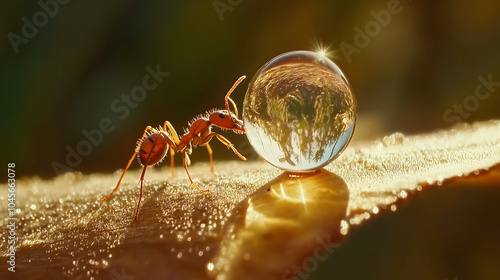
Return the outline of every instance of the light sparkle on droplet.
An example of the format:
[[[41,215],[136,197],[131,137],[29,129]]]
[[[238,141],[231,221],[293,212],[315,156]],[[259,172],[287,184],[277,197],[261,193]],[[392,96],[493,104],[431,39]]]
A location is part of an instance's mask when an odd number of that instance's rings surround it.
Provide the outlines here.
[[[407,192],[405,190],[401,190],[399,194],[399,197],[404,199],[405,198],[408,196]]]
[[[356,121],[356,102],[349,83],[339,68],[324,55],[308,51],[294,51],[277,56],[261,68],[255,75],[249,85],[245,98],[243,108],[243,118],[248,139],[258,154],[271,164],[283,170],[299,172],[313,171],[325,166],[338,157],[348,144],[353,134]]]
[[[343,220],[341,222],[341,227],[340,232],[342,235],[346,235],[348,232],[349,227],[349,223],[347,221]]]
[[[214,264],[210,262],[209,264],[208,262],[207,268],[210,272],[211,271],[214,269]]]

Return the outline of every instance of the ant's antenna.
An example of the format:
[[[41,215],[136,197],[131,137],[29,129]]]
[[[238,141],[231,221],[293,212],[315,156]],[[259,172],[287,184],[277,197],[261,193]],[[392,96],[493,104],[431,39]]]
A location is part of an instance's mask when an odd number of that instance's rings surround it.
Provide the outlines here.
[[[230,115],[231,112],[229,108],[228,100],[230,101],[234,108],[236,118],[238,118],[238,110],[236,105],[232,99],[231,100],[230,95],[234,90],[241,82],[242,80],[246,78],[245,74],[244,76],[241,76],[234,84],[231,88],[226,95],[225,100],[225,105],[226,109]]]

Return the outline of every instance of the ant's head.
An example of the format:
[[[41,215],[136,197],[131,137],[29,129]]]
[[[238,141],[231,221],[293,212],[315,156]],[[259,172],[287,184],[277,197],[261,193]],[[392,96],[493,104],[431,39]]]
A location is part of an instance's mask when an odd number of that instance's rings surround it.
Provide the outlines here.
[[[226,110],[216,110],[209,114],[209,119],[211,124],[221,128],[226,129],[232,130],[237,133],[245,133],[244,125],[242,121],[238,119],[238,110],[236,105],[234,101],[229,97],[233,91],[242,80],[246,78],[246,76],[242,76],[237,80],[231,88],[226,95],[225,100],[225,106]],[[230,111],[229,102],[233,106],[234,114]]]
[[[209,120],[211,124],[224,129],[232,130],[237,133],[244,133],[245,131],[244,125],[242,121],[238,119],[235,115],[231,113],[226,110],[219,110],[212,112],[209,116]]]

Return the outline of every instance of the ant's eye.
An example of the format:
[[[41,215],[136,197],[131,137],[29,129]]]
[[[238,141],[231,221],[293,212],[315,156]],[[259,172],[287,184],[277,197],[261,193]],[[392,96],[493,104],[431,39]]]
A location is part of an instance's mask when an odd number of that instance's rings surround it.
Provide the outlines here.
[[[222,120],[223,119],[227,116],[225,114],[221,113],[220,112],[219,116]]]

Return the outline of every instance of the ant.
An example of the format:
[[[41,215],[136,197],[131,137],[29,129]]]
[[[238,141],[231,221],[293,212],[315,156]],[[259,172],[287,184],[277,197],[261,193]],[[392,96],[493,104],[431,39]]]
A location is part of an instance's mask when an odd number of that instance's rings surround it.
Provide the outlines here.
[[[142,136],[138,141],[134,153],[125,168],[115,188],[107,197],[99,199],[99,201],[107,201],[119,187],[122,180],[127,170],[136,156],[140,164],[143,168],[140,180],[140,194],[134,220],[137,220],[137,218],[142,197],[143,184],[146,168],[162,162],[170,147],[171,163],[171,172],[173,177],[174,158],[175,152],[181,152],[183,155],[183,166],[192,185],[202,192],[208,192],[209,190],[201,189],[194,183],[188,171],[187,167],[190,163],[189,155],[192,153],[192,148],[198,146],[206,146],[210,157],[210,165],[211,171],[214,175],[213,166],[212,150],[208,142],[215,136],[221,142],[234,152],[242,161],[247,159],[238,152],[230,141],[218,133],[211,131],[211,127],[214,126],[241,134],[246,132],[243,123],[238,117],[238,110],[236,105],[230,97],[230,95],[246,76],[241,76],[234,84],[225,96],[225,110],[212,109],[203,115],[198,116],[188,123],[190,129],[185,129],[185,133],[180,138],[171,124],[165,120],[163,127],[154,128],[147,126]],[[234,109],[234,114],[230,111],[229,104],[230,102]]]

